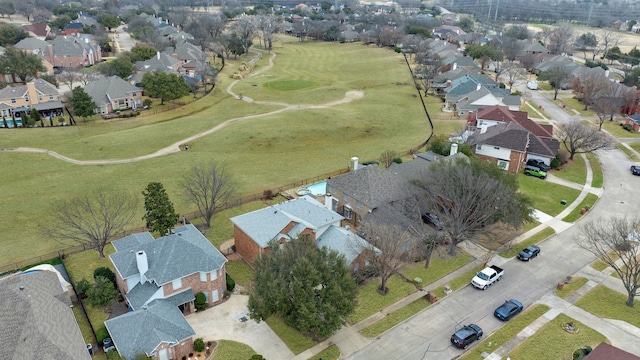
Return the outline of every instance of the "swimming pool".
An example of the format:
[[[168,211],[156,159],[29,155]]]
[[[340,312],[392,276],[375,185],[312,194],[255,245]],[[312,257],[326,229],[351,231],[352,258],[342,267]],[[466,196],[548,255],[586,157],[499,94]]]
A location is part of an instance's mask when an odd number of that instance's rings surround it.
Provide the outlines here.
[[[296,192],[299,195],[306,195],[310,194],[314,196],[322,196],[326,194],[326,188],[327,184],[326,181],[322,181],[324,182],[320,182],[313,184],[309,185],[305,187],[298,188]]]

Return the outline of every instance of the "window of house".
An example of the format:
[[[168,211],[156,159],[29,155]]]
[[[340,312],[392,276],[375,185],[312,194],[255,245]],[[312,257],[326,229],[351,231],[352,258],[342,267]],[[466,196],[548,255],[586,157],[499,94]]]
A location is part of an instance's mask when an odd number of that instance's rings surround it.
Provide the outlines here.
[[[176,290],[182,288],[181,279],[177,279],[173,281],[172,282],[172,286],[173,290]]]
[[[357,208],[361,208],[361,202],[360,201],[356,201],[356,206]]]
[[[495,150],[500,150],[500,147],[494,147]]]
[[[136,96],[136,92],[134,92],[130,95],[134,97]]]
[[[498,163],[498,167],[504,170],[506,170],[508,169],[508,165],[509,163],[505,161],[501,160],[499,160]]]
[[[43,98],[42,94],[39,94],[38,97],[39,100],[41,101]]]
[[[206,282],[207,280],[207,273],[205,272],[201,272],[199,273],[200,275],[200,281],[202,282]]]
[[[14,98],[12,98],[11,101],[11,103],[15,104],[16,103],[16,99]]]
[[[477,150],[482,150],[482,144],[477,144],[476,149]]]
[[[344,212],[343,216],[347,219],[351,221],[353,212],[351,207],[347,205],[345,205],[344,208]]]
[[[49,100],[54,100],[54,96],[53,95],[49,95]]]
[[[344,201],[348,201],[348,195],[347,194],[343,194],[343,199]]]
[[[218,289],[216,289],[212,291],[212,302],[215,302],[219,300],[219,293]]]
[[[218,276],[217,275],[217,270],[215,270],[210,272],[210,276],[211,280],[216,280]]]
[[[29,96],[27,95],[25,95],[24,98],[26,102],[29,102]]]

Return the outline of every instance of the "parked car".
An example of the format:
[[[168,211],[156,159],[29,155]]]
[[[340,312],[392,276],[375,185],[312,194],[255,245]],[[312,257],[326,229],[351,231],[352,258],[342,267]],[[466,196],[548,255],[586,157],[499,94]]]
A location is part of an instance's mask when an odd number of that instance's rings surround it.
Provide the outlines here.
[[[435,214],[431,213],[426,213],[422,215],[422,218],[423,222],[430,225],[439,231],[444,229],[444,224],[440,218]]]
[[[109,352],[111,350],[115,350],[115,346],[114,346],[112,341],[111,338],[105,338],[103,341],[103,348],[105,353]]]
[[[540,160],[534,159],[530,159],[527,161],[527,165],[537,167],[545,172],[551,170],[551,167],[542,161]]]
[[[635,175],[640,175],[640,166],[634,165],[633,164],[630,168],[632,174]]]
[[[486,290],[490,286],[496,282],[500,280],[504,273],[504,269],[494,265],[484,268],[482,271],[478,272],[476,276],[472,279],[471,284],[475,287],[479,289]]]
[[[537,177],[541,179],[546,179],[547,175],[547,173],[539,168],[534,166],[527,165],[524,170],[524,174],[528,176],[532,176]]]
[[[532,259],[540,254],[540,249],[538,246],[532,245],[523,250],[517,255],[518,259],[519,259],[523,261],[528,261]]]
[[[494,311],[494,316],[503,321],[507,321],[511,318],[519,313],[523,310],[523,305],[519,301],[512,299],[506,301]]]
[[[475,341],[480,339],[483,335],[483,331],[478,325],[474,324],[471,324],[464,326],[453,334],[450,340],[453,345],[459,348],[466,349],[468,345]]]

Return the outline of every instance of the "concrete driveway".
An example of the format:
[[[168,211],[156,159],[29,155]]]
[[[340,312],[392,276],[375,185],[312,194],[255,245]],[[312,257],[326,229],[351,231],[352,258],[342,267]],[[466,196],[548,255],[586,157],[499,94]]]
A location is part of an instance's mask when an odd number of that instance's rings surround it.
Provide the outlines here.
[[[288,359],[294,357],[293,353],[271,329],[265,322],[258,323],[248,318],[247,311],[248,296],[242,295],[232,295],[225,303],[191,315],[187,316],[187,320],[196,333],[195,338],[202,337],[205,341],[214,340],[232,340],[246,344],[254,349],[258,354],[262,355],[267,359]],[[241,317],[247,317],[246,321],[240,321]]]

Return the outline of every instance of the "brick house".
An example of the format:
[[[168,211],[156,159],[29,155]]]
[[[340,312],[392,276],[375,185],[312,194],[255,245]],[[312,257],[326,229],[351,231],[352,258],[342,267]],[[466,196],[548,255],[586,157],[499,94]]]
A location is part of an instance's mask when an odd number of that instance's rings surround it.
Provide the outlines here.
[[[517,123],[513,122],[507,122],[487,127],[483,127],[475,131],[466,141],[478,158],[494,162],[502,169],[510,172],[517,173],[521,171],[529,159],[534,159],[541,160],[548,165],[558,152],[559,144],[556,140],[545,140],[540,138]]]
[[[107,114],[124,109],[135,109],[142,106],[142,89],[130,84],[126,81],[117,76],[111,76],[93,81],[84,86],[84,90],[92,99],[96,105],[95,113],[100,114]]]
[[[634,132],[640,132],[640,113],[636,113],[638,114],[631,115],[627,115],[625,118],[625,122],[626,124],[631,126]]]
[[[102,61],[102,53],[99,45],[92,43],[89,37],[83,35],[78,37],[72,36],[58,36],[51,40],[45,41],[33,38],[27,38],[20,41],[14,47],[32,52],[43,59],[43,65],[49,70],[50,66],[52,71],[48,74],[53,74],[53,67],[77,69],[93,65]]]
[[[42,79],[36,79],[24,85],[14,86],[8,86],[0,90],[0,117],[6,119],[21,119],[23,115],[33,110],[39,111],[42,117],[48,120],[54,117],[63,115],[63,106],[59,98],[59,93],[55,86]],[[4,122],[0,120],[0,127],[4,127]]]
[[[340,226],[345,217],[329,209],[309,195],[305,195],[279,204],[234,217],[230,219],[234,226],[234,236],[236,252],[250,263],[269,251],[269,242],[274,239],[281,244],[300,236],[310,236],[319,247],[325,246],[344,255],[348,264],[354,272],[368,265],[365,254],[368,247],[366,241],[346,228]]]
[[[30,37],[32,37],[44,40],[51,33],[51,29],[49,25],[45,24],[36,23],[32,23],[32,24],[23,25],[22,28],[23,29],[29,33]]]
[[[539,138],[549,140],[553,139],[553,125],[542,125],[535,122],[528,118],[528,113],[523,111],[512,110],[504,106],[496,106],[483,107],[477,111],[469,113],[467,119],[467,128],[473,130],[505,123],[516,123],[525,128]]]
[[[207,305],[212,306],[221,303],[226,287],[226,277],[225,264],[227,260],[191,223],[173,230],[173,233],[154,240],[150,233],[139,233],[111,242],[117,251],[109,256],[114,265],[117,285],[131,311],[125,315],[108,320],[105,324],[119,353],[128,358],[137,351],[144,351],[147,355],[159,358],[177,358],[186,354],[191,348],[193,331],[182,315],[192,313],[194,309],[195,294],[202,292],[205,296]],[[155,332],[140,332],[138,337],[131,338],[131,331],[127,326],[141,322],[147,327],[154,326],[163,329],[162,334],[169,335],[173,330],[175,336],[164,337]]]

